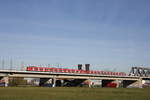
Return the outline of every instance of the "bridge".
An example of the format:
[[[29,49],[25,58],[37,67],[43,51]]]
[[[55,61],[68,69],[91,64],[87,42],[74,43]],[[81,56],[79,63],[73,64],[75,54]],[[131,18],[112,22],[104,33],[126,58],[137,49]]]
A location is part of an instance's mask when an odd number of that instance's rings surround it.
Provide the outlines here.
[[[145,80],[150,80],[149,69],[145,68],[143,68],[144,72],[142,70],[141,72],[141,67],[132,67],[131,71],[130,71],[129,75],[125,76],[111,75],[106,75],[90,74],[72,73],[67,73],[43,72],[38,72],[24,71],[6,70],[0,70],[0,80],[4,80],[5,84],[5,87],[9,86],[9,78],[20,78],[18,77],[27,78],[38,78],[40,79],[40,83],[39,85],[41,86],[45,84],[52,84],[53,88],[54,87],[59,84],[59,85],[64,84],[70,84],[72,86],[77,86],[84,82],[85,81],[89,81],[89,82],[88,86],[91,87],[92,83],[90,83],[90,80],[101,80],[102,84],[102,87],[104,87],[109,83],[113,82],[117,83],[117,87],[119,87],[121,86],[125,88],[129,86],[133,86],[141,88],[142,86],[142,81]]]

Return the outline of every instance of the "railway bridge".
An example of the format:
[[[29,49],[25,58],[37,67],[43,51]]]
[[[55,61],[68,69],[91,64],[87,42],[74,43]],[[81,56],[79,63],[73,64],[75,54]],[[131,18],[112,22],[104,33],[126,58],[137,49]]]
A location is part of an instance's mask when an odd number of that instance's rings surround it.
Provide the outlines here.
[[[141,88],[142,86],[142,81],[145,80],[150,80],[150,77],[147,73],[147,76],[143,74],[143,77],[141,73],[138,73],[141,75],[139,75],[133,71],[130,72],[128,76],[124,76],[108,75],[102,75],[90,74],[72,73],[66,73],[44,72],[36,72],[26,71],[4,70],[0,70],[0,80],[4,80],[5,86],[5,87],[9,86],[9,78],[17,78],[21,77],[26,78],[38,78],[40,79],[40,83],[39,85],[41,86],[47,83],[53,84],[51,85],[54,87],[58,85],[58,84],[60,85],[68,83],[72,84],[70,85],[73,86],[77,86],[81,84],[81,83],[85,81],[89,81],[89,82],[88,86],[91,87],[92,83],[91,84],[89,80],[101,80],[102,87],[105,87],[108,83],[113,82],[117,83],[117,87],[120,87],[120,85],[125,88],[131,85],[132,86],[138,87]],[[146,72],[148,73],[147,70]]]

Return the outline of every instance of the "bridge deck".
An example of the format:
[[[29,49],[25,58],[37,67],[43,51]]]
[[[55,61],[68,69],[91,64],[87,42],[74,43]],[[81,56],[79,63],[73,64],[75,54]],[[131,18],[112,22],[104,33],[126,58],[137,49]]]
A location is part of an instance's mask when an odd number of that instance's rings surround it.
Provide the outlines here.
[[[56,73],[52,72],[40,72],[26,71],[22,71],[10,70],[12,71],[8,70],[0,70],[0,76],[2,77],[6,76],[11,77],[26,77],[30,78],[28,77],[33,78],[55,78],[53,77],[58,78],[64,79],[62,78],[77,79],[96,79],[94,80],[103,79],[109,79],[116,80],[114,79],[123,80],[137,80],[141,77],[135,76],[123,76],[113,75],[109,75],[93,74],[88,74],[72,73],[58,73],[54,72]],[[150,77],[146,77],[144,78],[148,78]]]

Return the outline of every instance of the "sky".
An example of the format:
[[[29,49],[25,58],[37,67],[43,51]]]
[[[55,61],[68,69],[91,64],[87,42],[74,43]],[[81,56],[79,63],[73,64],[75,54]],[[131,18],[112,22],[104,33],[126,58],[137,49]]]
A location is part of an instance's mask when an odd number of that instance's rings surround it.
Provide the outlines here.
[[[13,59],[13,68],[20,68],[20,62],[22,62],[26,65],[42,65],[46,64],[57,65],[63,66],[69,68],[75,68],[77,64],[84,64],[88,63],[91,64],[91,70],[104,70],[123,71],[128,72],[132,66],[143,66],[147,67],[150,66],[150,24],[150,0],[0,0],[0,67],[2,67],[2,60],[6,61],[5,62],[5,67],[8,68],[10,60]]]

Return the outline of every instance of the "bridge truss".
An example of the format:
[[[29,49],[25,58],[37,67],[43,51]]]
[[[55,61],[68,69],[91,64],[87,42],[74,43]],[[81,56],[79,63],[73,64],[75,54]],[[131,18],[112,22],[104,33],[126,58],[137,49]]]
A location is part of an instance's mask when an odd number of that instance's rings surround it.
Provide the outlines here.
[[[129,75],[130,76],[135,76],[146,77],[150,77],[150,68],[136,67],[132,67],[130,72]]]

